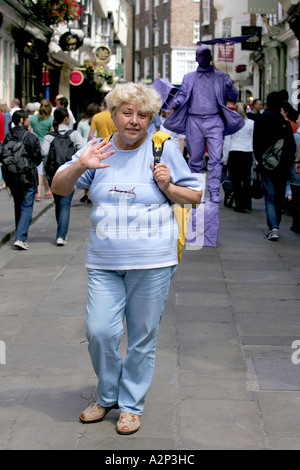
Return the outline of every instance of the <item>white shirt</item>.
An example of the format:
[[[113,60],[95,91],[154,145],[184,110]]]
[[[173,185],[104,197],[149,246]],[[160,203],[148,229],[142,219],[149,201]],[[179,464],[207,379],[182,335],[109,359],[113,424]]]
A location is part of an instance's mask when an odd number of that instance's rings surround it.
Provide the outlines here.
[[[226,164],[228,160],[229,153],[232,151],[253,152],[253,139],[254,125],[254,121],[250,119],[245,120],[245,124],[242,129],[231,135],[225,136],[223,148],[223,163]]]

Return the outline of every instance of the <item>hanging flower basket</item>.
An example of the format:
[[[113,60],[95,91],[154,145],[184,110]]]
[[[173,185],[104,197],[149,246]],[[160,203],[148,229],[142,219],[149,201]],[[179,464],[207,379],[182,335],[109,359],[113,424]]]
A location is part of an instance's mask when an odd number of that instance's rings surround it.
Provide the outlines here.
[[[29,8],[33,13],[37,19],[44,23],[46,26],[55,25],[66,21],[73,20],[79,20],[81,12],[81,7],[76,0],[25,0],[25,6]]]
[[[114,82],[115,72],[109,69],[107,65],[105,64],[101,65],[97,64],[96,60],[92,59],[86,59],[83,66],[85,69],[85,71],[87,78],[93,76],[94,82],[100,86],[102,86],[105,82],[111,86]]]

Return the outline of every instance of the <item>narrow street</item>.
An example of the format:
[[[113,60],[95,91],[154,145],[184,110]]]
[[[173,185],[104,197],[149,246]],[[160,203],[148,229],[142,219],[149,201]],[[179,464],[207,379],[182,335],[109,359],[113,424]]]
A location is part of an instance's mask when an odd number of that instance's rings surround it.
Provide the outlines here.
[[[74,196],[68,246],[58,247],[54,244],[56,226],[53,207],[47,200],[35,205],[35,221],[31,227],[28,241],[31,248],[28,252],[15,251],[10,239],[0,247],[0,340],[5,344],[6,364],[0,363],[0,450],[93,450],[122,451],[149,450],[186,451],[232,449],[300,449],[300,366],[299,362],[300,326],[300,297],[299,293],[300,265],[299,236],[290,231],[291,218],[284,214],[280,242],[269,242],[264,238],[265,220],[263,201],[253,201],[254,211],[250,214],[239,214],[220,205],[219,247],[199,250],[186,250],[173,281],[160,328],[155,375],[147,397],[140,432],[131,436],[121,436],[116,433],[117,410],[111,411],[102,423],[86,425],[79,422],[78,417],[94,394],[96,381],[87,349],[84,321],[87,279],[84,263],[90,227],[89,206],[79,203],[79,193]],[[0,192],[0,209],[2,224],[1,240],[13,229],[13,205],[5,190]],[[126,334],[121,345],[124,353],[126,345]]]

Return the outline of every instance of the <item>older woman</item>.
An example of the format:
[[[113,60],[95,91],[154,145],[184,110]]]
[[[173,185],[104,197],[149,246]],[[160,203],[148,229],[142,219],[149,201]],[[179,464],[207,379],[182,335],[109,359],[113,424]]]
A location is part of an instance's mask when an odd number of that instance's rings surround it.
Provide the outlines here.
[[[127,83],[118,85],[105,97],[117,130],[108,143],[104,140],[93,141],[75,154],[72,161],[60,168],[53,180],[52,188],[55,193],[65,195],[76,189],[89,187],[93,208],[91,214],[92,225],[86,263],[89,279],[86,321],[90,355],[98,380],[98,400],[87,408],[79,417],[83,423],[101,421],[110,409],[119,407],[121,412],[116,431],[120,434],[131,434],[139,429],[145,398],[153,376],[157,335],[160,320],[167,297],[171,278],[177,264],[177,228],[172,209],[172,203],[198,205],[202,194],[197,178],[193,177],[178,148],[170,141],[166,141],[162,156],[162,161],[153,168],[152,137],[147,131],[149,124],[161,107],[160,97],[153,88],[142,84]],[[122,360],[119,346],[123,330],[124,315],[126,319],[128,340],[126,358]]]

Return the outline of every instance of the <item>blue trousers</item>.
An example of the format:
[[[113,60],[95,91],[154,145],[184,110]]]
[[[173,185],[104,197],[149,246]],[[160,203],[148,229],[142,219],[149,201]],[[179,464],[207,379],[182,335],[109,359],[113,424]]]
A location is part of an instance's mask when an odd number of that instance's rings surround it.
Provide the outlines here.
[[[262,174],[262,180],[265,198],[265,206],[266,212],[267,224],[270,230],[274,228],[279,228],[282,216],[282,211],[285,198],[285,193],[287,178],[282,175],[276,173],[272,174],[268,174],[264,173],[266,174]]]
[[[201,173],[203,170],[203,159],[205,152],[205,144],[207,144],[208,154],[209,154],[208,167],[208,182],[207,186],[210,194],[218,195],[220,186],[223,165],[222,160],[224,125],[222,118],[218,114],[208,117],[203,117],[196,115],[189,115],[187,119],[186,128],[186,137],[187,149],[190,156],[188,164],[193,173]]]
[[[37,185],[33,185],[26,188],[25,193],[20,186],[13,186],[10,188],[14,200],[15,220],[16,231],[15,236],[15,240],[27,241],[29,227],[31,223],[34,204],[35,198],[37,191]]]
[[[86,320],[88,347],[94,369],[98,379],[98,403],[106,407],[111,406],[118,403],[121,411],[142,415],[145,398],[151,382],[154,370],[156,347],[159,324],[168,294],[171,277],[176,267],[172,266],[163,268],[147,269],[136,269],[124,271],[114,271],[88,268],[89,281]],[[124,317],[126,318],[127,338],[127,348],[126,355],[123,362],[120,350],[120,343],[123,332]]]
[[[55,212],[57,224],[57,228],[56,239],[61,238],[65,240],[68,232],[70,215],[72,198],[73,198],[74,192],[66,196],[61,196],[54,194],[55,208]]]

